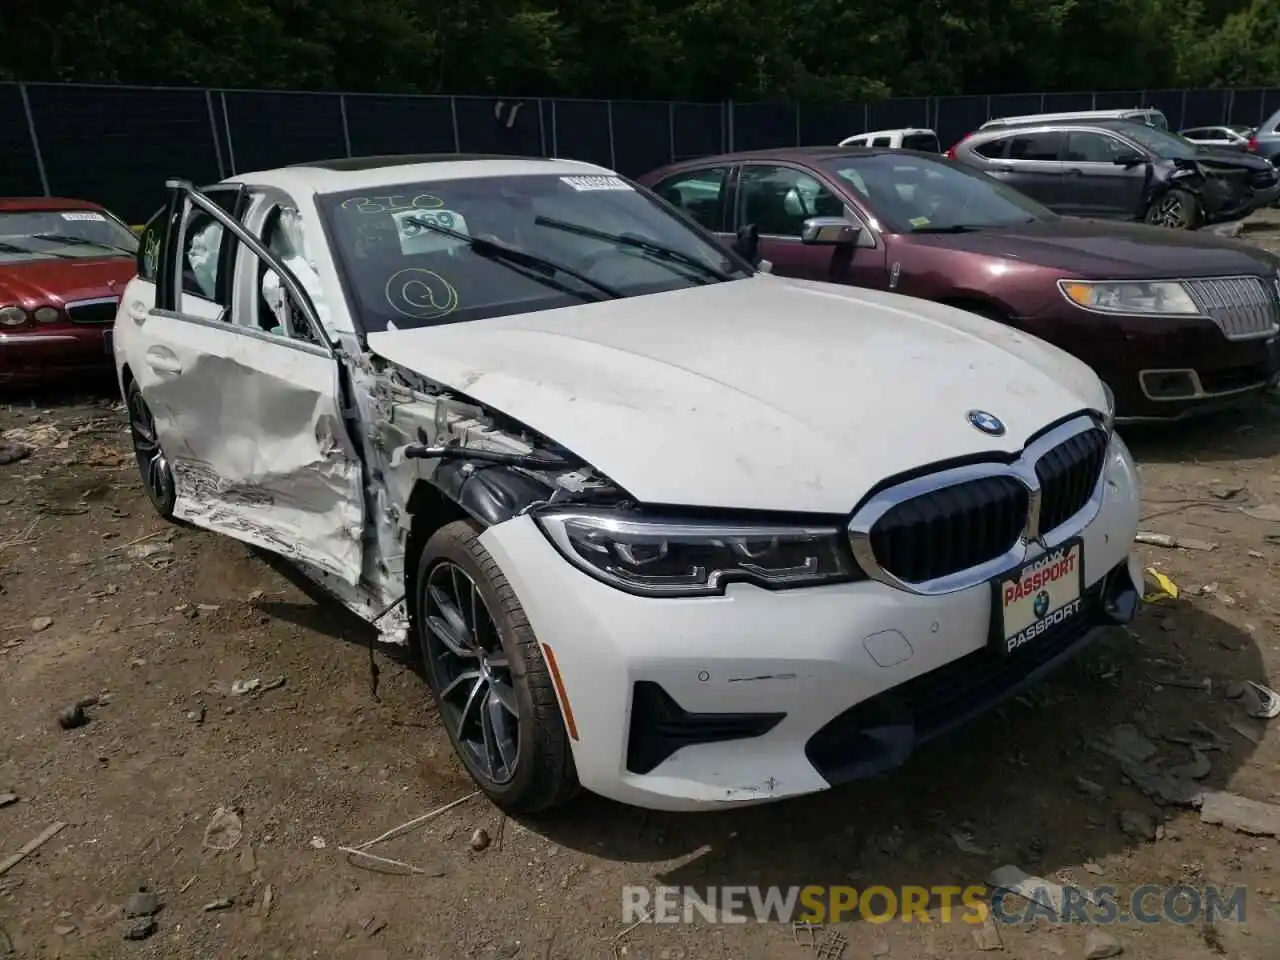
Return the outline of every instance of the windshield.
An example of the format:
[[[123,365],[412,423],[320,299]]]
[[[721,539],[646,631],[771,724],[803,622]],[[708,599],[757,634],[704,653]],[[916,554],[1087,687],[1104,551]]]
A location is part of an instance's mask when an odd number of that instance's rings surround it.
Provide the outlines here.
[[[1024,195],[985,175],[945,160],[896,154],[836,158],[825,162],[826,169],[849,185],[886,229],[895,233],[935,232],[960,228],[992,228],[1059,219],[1052,212]]]
[[[1197,146],[1180,135],[1141,124],[1127,122],[1115,125],[1116,130],[1163,159],[1191,159],[1199,154]]]
[[[39,260],[74,259],[132,256],[137,252],[138,240],[132,231],[115,219],[96,210],[76,210],[0,212],[0,265]]]
[[[689,225],[674,211],[615,176],[539,175],[413,183],[320,197],[353,308],[365,332],[456,323],[741,279],[753,275],[750,266]]]

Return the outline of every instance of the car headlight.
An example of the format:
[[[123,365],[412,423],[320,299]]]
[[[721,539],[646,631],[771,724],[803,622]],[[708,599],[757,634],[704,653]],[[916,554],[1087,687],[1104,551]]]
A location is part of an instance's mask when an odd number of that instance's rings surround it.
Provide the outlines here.
[[[804,526],[648,519],[606,510],[549,509],[534,514],[535,521],[566,559],[593,577],[626,592],[655,597],[720,595],[728,582],[747,582],[773,589],[801,587],[864,578],[853,559],[841,527]]]
[[[1106,383],[1099,381],[1105,398],[1104,403],[1106,408],[1102,411],[1104,418],[1104,426],[1109,435],[1113,431],[1114,427],[1116,403],[1113,391]]]
[[[12,327],[23,325],[27,322],[28,318],[26,311],[19,307],[15,306],[0,307],[0,325]]]
[[[1063,280],[1058,284],[1064,296],[1076,305],[1086,309],[1105,313],[1161,315],[1197,315],[1201,311],[1180,283],[1172,281],[1110,281],[1102,282]]]
[[[34,318],[41,323],[49,323],[57,321],[60,316],[59,312],[56,308],[46,306],[38,308],[34,313]]]

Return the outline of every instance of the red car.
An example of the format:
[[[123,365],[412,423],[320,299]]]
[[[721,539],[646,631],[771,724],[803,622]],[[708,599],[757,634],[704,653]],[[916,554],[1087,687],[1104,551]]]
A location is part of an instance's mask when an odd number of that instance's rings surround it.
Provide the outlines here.
[[[0,387],[51,383],[75,375],[110,373],[114,368],[110,335],[122,290],[136,272],[137,238],[128,226],[99,205],[77,200],[56,198],[0,198]]]
[[[1258,248],[1203,232],[1173,231],[1137,224],[1061,217],[1003,183],[940,157],[910,151],[813,147],[709,157],[665,167],[638,180],[743,254],[768,260],[779,275],[880,289],[943,302],[996,319],[1053,343],[1089,363],[1114,391],[1120,418],[1166,420],[1233,404],[1273,387],[1280,364],[1277,335],[1280,330],[1280,259]]]

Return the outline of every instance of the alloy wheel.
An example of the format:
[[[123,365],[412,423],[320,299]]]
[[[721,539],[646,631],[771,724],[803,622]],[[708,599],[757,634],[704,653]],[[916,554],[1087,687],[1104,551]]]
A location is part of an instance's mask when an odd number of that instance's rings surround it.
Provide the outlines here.
[[[423,609],[427,651],[441,715],[474,771],[499,786],[510,782],[515,775],[519,752],[519,713],[510,666],[492,616],[476,584],[464,569],[448,561],[438,561],[427,577]]]
[[[1159,201],[1154,212],[1154,216],[1148,221],[1156,225],[1173,229],[1184,229],[1186,225],[1186,217],[1184,213],[1184,203],[1180,197],[1174,196],[1166,196]]]
[[[173,479],[170,467],[157,438],[154,421],[139,390],[135,389],[129,392],[128,403],[130,426],[135,455],[142,477],[151,498],[158,508],[163,509],[173,500]]]

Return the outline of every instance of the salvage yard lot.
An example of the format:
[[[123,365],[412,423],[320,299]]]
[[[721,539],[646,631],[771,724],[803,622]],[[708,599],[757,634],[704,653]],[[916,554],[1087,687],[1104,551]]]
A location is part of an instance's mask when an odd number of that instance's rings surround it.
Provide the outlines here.
[[[1125,778],[1111,749],[1119,726],[1169,768],[1210,762],[1201,784],[1265,802],[1280,803],[1280,720],[1255,720],[1223,691],[1245,679],[1280,687],[1280,404],[1179,429],[1127,433],[1142,467],[1145,530],[1201,541],[1195,550],[1140,546],[1141,558],[1180,585],[1182,597],[1148,606],[1130,630],[1118,630],[1045,685],[922,752],[895,776],[776,806],[691,817],[639,812],[587,797],[550,821],[516,824],[474,798],[372,849],[422,872],[375,873],[341,852],[472,792],[411,665],[371,643],[370,629],[329,601],[303,590],[285,566],[228,539],[159,522],[140,487],[119,404],[103,398],[0,406],[0,427],[36,448],[29,459],[0,467],[0,801],[0,863],[55,822],[66,826],[30,856],[0,874],[0,951],[31,958],[609,958],[831,958],[780,924],[625,925],[620,917],[624,884],[971,885],[1005,863],[1056,882],[1130,890],[1141,885],[1247,886],[1247,923],[1119,925],[1106,929],[1129,957],[1171,959],[1280,956],[1280,841],[1203,823],[1195,809],[1157,806]],[[970,925],[842,923],[846,957],[1085,957],[1087,929],[1077,924],[1006,928],[981,947]],[[158,895],[153,933],[134,941],[121,907],[142,887]],[[84,702],[85,724],[64,731],[58,713]]]

